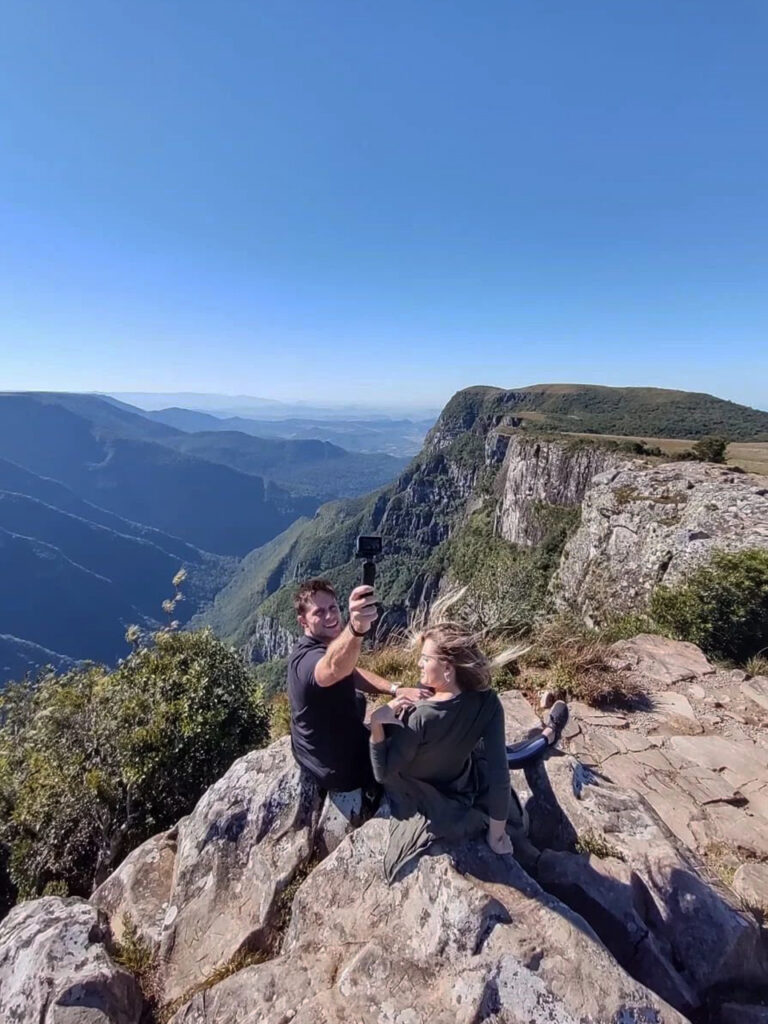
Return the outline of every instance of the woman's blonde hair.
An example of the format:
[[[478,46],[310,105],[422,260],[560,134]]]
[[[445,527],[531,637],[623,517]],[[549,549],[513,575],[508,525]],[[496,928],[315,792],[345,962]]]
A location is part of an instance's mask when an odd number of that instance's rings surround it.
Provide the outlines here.
[[[457,623],[443,622],[430,627],[419,634],[418,639],[421,644],[428,640],[433,643],[437,656],[452,666],[455,671],[457,685],[462,691],[487,690],[491,685],[491,663],[470,634]]]
[[[436,600],[426,614],[422,613],[421,622],[414,622],[406,635],[412,645],[422,645],[428,639],[435,645],[438,656],[455,669],[457,686],[462,690],[486,690],[490,688],[493,670],[514,661],[528,650],[527,646],[521,644],[504,649],[492,659],[488,658],[479,646],[484,634],[472,633],[467,626],[450,620],[439,621],[449,608],[462,600],[467,588],[450,589]]]

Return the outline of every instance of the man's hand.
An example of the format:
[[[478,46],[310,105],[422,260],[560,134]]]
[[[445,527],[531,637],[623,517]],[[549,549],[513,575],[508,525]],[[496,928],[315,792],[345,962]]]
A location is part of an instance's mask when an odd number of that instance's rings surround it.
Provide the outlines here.
[[[349,621],[355,631],[359,633],[367,633],[378,616],[378,611],[376,607],[376,600],[373,587],[368,586],[358,586],[352,592],[349,599]]]

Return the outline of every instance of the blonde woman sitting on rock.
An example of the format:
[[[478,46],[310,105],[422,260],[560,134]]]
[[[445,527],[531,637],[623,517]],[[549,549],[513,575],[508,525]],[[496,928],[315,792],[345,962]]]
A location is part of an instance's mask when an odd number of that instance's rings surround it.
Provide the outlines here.
[[[370,755],[375,779],[386,789],[392,816],[390,839],[385,857],[385,875],[391,882],[403,865],[426,850],[436,839],[458,841],[484,833],[491,849],[499,855],[512,854],[512,845],[506,830],[512,797],[512,823],[522,826],[522,810],[510,788],[509,766],[520,767],[540,757],[544,749],[558,739],[568,717],[567,705],[560,701],[551,709],[549,726],[534,740],[507,749],[503,707],[491,684],[491,664],[472,637],[457,623],[441,623],[421,632],[420,685],[435,695],[416,704],[402,697],[374,710],[370,720]]]

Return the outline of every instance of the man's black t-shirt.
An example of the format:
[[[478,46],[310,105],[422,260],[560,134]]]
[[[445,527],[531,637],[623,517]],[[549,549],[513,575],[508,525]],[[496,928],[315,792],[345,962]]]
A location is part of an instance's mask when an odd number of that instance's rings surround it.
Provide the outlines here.
[[[306,768],[325,789],[346,791],[368,786],[373,779],[369,753],[369,733],[363,722],[363,708],[356,692],[353,675],[349,675],[332,686],[322,687],[317,684],[314,674],[315,667],[325,653],[327,646],[313,637],[303,636],[295,645],[288,659],[288,691],[291,708],[291,736],[294,755],[299,764]]]

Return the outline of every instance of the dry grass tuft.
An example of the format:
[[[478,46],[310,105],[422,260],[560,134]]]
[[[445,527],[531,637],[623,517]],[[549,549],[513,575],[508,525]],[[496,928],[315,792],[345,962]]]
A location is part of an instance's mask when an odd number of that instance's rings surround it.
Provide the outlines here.
[[[284,736],[289,734],[291,714],[289,699],[287,693],[281,693],[274,696],[269,704],[269,728],[270,742],[274,742]]]
[[[768,676],[768,657],[761,653],[750,657],[745,664],[744,668],[748,676],[752,677],[757,676]]]
[[[571,616],[561,615],[541,623],[533,636],[530,651],[523,657],[523,665],[537,669],[537,685],[551,689],[559,697],[566,699],[577,699],[594,706],[613,706],[632,703],[642,695],[639,687],[611,666],[608,655],[609,644],[599,632],[591,631]]]
[[[729,888],[733,885],[735,874],[743,861],[735,850],[725,843],[717,842],[708,845],[703,852],[703,860],[706,867],[714,877]]]
[[[359,663],[361,668],[374,672],[392,682],[400,682],[406,685],[413,686],[418,685],[419,677],[418,659],[419,651],[399,637],[396,637],[386,644],[371,651],[364,652]]]
[[[623,861],[625,858],[621,851],[612,845],[603,834],[595,830],[589,829],[580,835],[576,844],[576,851],[581,854],[592,855],[600,859],[614,858]]]

